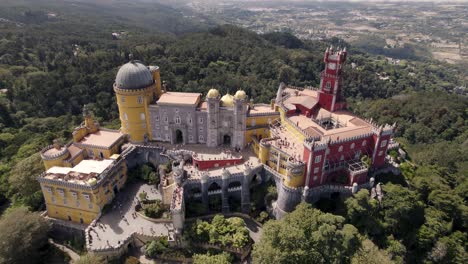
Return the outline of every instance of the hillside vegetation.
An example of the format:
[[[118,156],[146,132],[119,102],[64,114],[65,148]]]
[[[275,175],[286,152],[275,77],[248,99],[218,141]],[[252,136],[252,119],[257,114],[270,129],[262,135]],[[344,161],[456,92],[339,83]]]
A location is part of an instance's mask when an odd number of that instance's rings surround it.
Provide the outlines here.
[[[153,13],[145,13],[139,18],[141,3],[130,6],[117,5],[100,11],[88,2],[81,3],[72,8],[62,1],[40,1],[34,6],[26,5],[32,1],[1,1],[0,16],[10,21],[0,23],[0,204],[11,202],[10,207],[28,206],[32,211],[44,208],[41,192],[35,177],[42,171],[39,150],[59,137],[63,142],[70,141],[72,128],[81,122],[81,108],[87,103],[100,122],[109,127],[119,128],[118,112],[112,86],[118,67],[128,61],[129,54],[149,65],[158,65],[169,90],[205,93],[210,87],[217,87],[223,93],[232,93],[242,87],[255,102],[268,102],[275,94],[280,81],[299,86],[318,86],[324,49],[331,44],[348,47],[349,57],[345,70],[344,92],[353,111],[382,123],[397,122],[398,128],[396,135],[409,154],[410,161],[402,164],[403,175],[377,178],[385,184],[386,199],[382,207],[368,200],[368,193],[360,193],[346,201],[339,217],[328,215],[322,220],[319,212],[301,205],[305,213],[291,216],[288,220],[266,226],[267,239],[288,239],[288,229],[281,229],[299,216],[312,215],[318,224],[328,220],[331,228],[336,228],[342,235],[345,250],[329,259],[345,262],[364,263],[369,252],[389,262],[404,263],[461,263],[466,262],[468,214],[467,200],[468,186],[468,137],[467,120],[468,98],[452,93],[453,88],[463,84],[463,70],[429,60],[405,61],[398,65],[390,64],[385,58],[365,53],[337,39],[320,42],[302,41],[287,33],[276,33],[260,35],[229,25],[214,27],[181,18],[175,10],[159,7],[153,10],[165,14],[169,20],[155,18],[154,27],[148,25]],[[300,223],[290,227],[313,247],[315,237],[327,240],[326,230],[320,230],[321,236],[310,235],[315,229],[303,229]],[[289,242],[274,247],[286,263],[296,258],[289,258]],[[257,251],[269,250],[273,242],[264,240]],[[110,34],[115,31],[126,31],[120,39],[113,39]],[[46,15],[50,12],[58,13],[54,19]],[[274,251],[265,261],[275,258]],[[309,259],[322,259],[317,254]]]

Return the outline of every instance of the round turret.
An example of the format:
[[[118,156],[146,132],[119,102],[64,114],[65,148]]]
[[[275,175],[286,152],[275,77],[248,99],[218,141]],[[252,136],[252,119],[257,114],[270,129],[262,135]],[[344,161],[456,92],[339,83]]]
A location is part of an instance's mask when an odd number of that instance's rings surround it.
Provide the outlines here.
[[[209,98],[216,98],[220,95],[219,94],[218,90],[213,88],[212,90],[211,88],[208,92],[206,97]]]
[[[239,90],[235,93],[234,98],[237,100],[245,100],[247,97],[246,93],[244,92],[246,91],[240,90]]]
[[[233,107],[234,105],[234,97],[232,95],[228,94],[225,95],[221,98],[222,106],[227,107]]]
[[[151,72],[146,66],[139,62],[135,61],[131,61],[121,66],[116,76],[115,83],[115,87],[122,89],[130,90],[137,89],[142,89],[148,87],[154,83],[153,77]]]

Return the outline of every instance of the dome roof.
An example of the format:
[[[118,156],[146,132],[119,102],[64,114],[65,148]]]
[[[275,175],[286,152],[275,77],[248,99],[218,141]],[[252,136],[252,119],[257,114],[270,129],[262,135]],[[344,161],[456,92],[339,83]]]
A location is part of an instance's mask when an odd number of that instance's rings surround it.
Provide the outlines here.
[[[115,86],[120,89],[140,89],[145,88],[153,84],[154,82],[152,75],[150,71],[146,66],[139,62],[132,61],[123,65],[119,70],[116,76],[115,82]]]
[[[229,107],[235,106],[234,105],[234,97],[232,95],[228,94],[225,95],[221,98],[222,106]]]
[[[214,89],[210,89],[208,92],[206,97],[209,98],[216,98],[220,95],[219,94],[218,90]]]
[[[245,92],[246,91],[240,90],[239,90],[235,93],[234,97],[235,99],[240,100],[244,100],[248,97],[247,96]]]

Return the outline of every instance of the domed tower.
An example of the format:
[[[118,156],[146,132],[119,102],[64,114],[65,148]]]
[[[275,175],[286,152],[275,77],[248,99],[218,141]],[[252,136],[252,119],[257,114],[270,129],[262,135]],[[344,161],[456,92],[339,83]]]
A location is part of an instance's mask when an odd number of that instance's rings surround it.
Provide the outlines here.
[[[218,90],[214,89],[210,89],[206,97],[206,100],[208,105],[207,109],[208,114],[207,135],[207,146],[214,147],[218,145],[218,130],[219,118],[220,96]]]
[[[122,66],[118,72],[114,84],[121,123],[121,129],[122,133],[128,134],[131,142],[143,142],[147,140],[151,140],[150,125],[148,106],[154,100],[154,96],[158,94],[152,72],[144,65],[137,61],[130,61]]]
[[[245,144],[246,121],[247,117],[247,106],[248,98],[244,90],[238,90],[235,94],[233,98],[234,106],[234,136],[233,147],[240,148],[240,149],[244,148]]]

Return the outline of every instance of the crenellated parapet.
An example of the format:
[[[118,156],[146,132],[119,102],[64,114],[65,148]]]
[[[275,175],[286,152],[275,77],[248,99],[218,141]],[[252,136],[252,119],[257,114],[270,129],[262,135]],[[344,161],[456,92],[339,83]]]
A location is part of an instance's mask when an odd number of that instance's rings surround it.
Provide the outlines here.
[[[54,160],[68,157],[70,154],[68,150],[67,146],[63,146],[57,147],[57,145],[48,145],[48,146],[42,149],[40,153],[42,159],[45,160]]]
[[[372,133],[364,133],[359,135],[350,137],[342,138],[334,140],[330,140],[329,143],[331,145],[343,144],[346,143],[354,141],[368,138],[372,136],[374,134]]]

